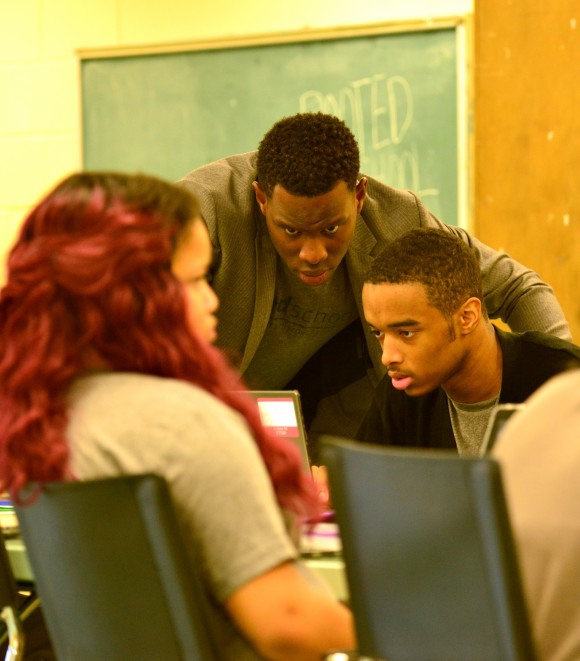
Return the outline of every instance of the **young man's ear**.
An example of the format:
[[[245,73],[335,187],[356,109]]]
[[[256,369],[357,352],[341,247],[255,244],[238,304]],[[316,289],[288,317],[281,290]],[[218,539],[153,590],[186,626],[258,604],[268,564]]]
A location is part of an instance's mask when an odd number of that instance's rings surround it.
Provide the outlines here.
[[[361,177],[361,179],[357,182],[355,192],[357,203],[357,213],[361,212],[364,202],[366,198],[367,186],[368,181],[366,177]]]
[[[460,322],[461,332],[464,334],[469,334],[478,326],[483,316],[482,307],[482,302],[476,297],[471,297],[461,306],[460,313]]]
[[[264,190],[262,189],[257,181],[252,182],[252,187],[254,191],[256,200],[263,215],[265,215],[267,203],[267,196]]]

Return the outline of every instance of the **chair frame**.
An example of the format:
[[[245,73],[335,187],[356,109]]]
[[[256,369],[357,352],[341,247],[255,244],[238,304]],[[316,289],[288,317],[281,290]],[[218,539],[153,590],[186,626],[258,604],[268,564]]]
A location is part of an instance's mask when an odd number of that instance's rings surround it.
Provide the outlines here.
[[[12,570],[9,555],[2,537],[0,545],[0,618],[4,623],[4,629],[0,633],[0,646],[7,644],[5,661],[19,661],[24,657],[25,639],[24,626],[29,616],[40,607],[40,599],[34,593],[24,599],[19,595],[17,582]]]

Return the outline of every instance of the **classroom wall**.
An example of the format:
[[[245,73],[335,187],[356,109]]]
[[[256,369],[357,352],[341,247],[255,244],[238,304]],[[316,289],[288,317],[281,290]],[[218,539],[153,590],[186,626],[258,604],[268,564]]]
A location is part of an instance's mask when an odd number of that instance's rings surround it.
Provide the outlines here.
[[[580,301],[576,284],[580,278],[580,142],[578,138],[580,98],[580,14],[578,0],[487,0],[475,4],[475,0],[368,0],[362,5],[341,0],[295,0],[284,5],[266,0],[215,0],[211,3],[187,0],[83,0],[0,0],[0,284],[3,280],[5,255],[26,212],[54,182],[81,165],[78,49],[192,41],[237,36],[474,13],[474,31],[473,233],[496,249],[503,249],[536,271],[553,286],[569,320],[576,342],[580,341]]]
[[[473,0],[405,0],[368,0],[363,4],[342,0],[295,0],[291,3],[280,3],[269,0],[213,0],[209,3],[197,0],[89,0],[0,0],[0,283],[4,280],[5,255],[26,212],[57,180],[81,166],[79,78],[76,51],[80,49],[190,41],[268,33],[464,14],[472,11]]]
[[[476,5],[474,35],[474,91],[475,231],[480,239],[496,249],[502,249],[537,272],[553,287],[569,321],[575,342],[580,343],[580,160],[580,2],[576,0],[483,0]]]

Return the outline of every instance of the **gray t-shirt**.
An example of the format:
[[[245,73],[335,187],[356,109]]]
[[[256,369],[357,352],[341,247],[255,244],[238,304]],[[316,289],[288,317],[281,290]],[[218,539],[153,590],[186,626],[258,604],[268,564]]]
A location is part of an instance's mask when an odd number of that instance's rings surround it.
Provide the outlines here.
[[[451,423],[459,454],[463,456],[478,456],[491,414],[499,400],[499,393],[493,397],[481,402],[470,404],[456,402],[448,397],[448,403]]]
[[[277,264],[276,288],[273,305],[268,325],[261,342],[250,364],[244,373],[244,379],[249,386],[256,389],[281,389],[289,381],[318,349],[358,317],[358,312],[344,263],[340,265],[329,282],[319,286],[312,287],[301,282],[279,258]]]
[[[192,550],[192,562],[201,561],[203,576],[213,600],[215,622],[225,659],[240,661],[261,658],[239,633],[220,606],[231,594],[247,582],[282,563],[296,558],[297,552],[289,537],[268,476],[256,445],[241,416],[205,391],[183,381],[131,373],[95,373],[75,380],[70,392],[70,420],[67,433],[71,454],[71,468],[78,479],[87,479],[150,472],[163,476],[168,482],[187,546]]]

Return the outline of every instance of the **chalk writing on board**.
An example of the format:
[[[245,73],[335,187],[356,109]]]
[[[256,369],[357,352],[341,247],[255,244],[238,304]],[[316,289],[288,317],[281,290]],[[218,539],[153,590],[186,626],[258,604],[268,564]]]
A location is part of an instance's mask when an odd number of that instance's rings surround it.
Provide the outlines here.
[[[440,194],[437,188],[422,186],[420,158],[416,143],[406,143],[405,139],[414,120],[413,91],[407,79],[398,75],[377,74],[352,81],[333,93],[323,92],[319,90],[307,90],[299,96],[299,112],[323,112],[333,114],[345,120],[357,138],[360,150],[362,171],[371,172],[379,179],[390,183],[397,188],[414,190],[422,197],[436,197]]]

